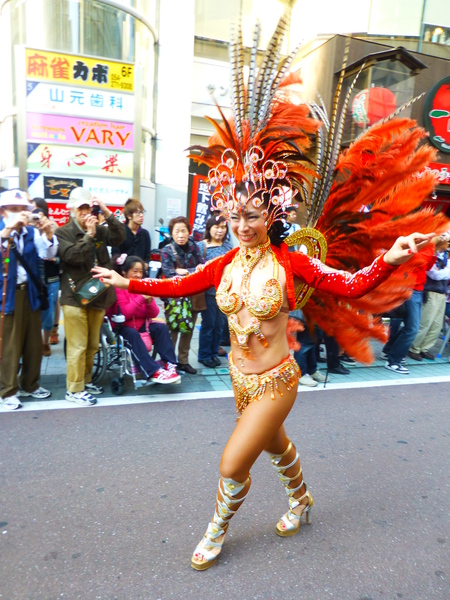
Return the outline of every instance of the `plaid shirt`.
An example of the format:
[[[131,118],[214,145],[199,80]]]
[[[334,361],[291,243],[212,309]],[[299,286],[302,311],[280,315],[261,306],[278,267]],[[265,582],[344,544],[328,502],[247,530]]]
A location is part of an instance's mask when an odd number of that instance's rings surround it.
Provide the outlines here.
[[[203,264],[205,262],[199,248],[193,240],[189,239],[186,247],[182,248],[174,242],[172,242],[163,248],[161,254],[161,264],[162,272],[165,278],[171,278],[177,276],[175,269],[180,267],[188,270],[189,273],[194,272],[199,264]]]

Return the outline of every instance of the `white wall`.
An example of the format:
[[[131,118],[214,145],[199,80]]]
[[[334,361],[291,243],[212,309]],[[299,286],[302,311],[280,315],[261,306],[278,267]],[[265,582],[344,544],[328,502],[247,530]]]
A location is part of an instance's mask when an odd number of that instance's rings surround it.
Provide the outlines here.
[[[157,133],[155,165],[156,200],[156,221],[161,217],[167,225],[168,216],[167,211],[168,199],[180,201],[180,214],[186,214],[188,175],[188,161],[185,150],[190,143],[191,107],[195,14],[195,0],[166,0],[160,3],[160,25],[159,29],[160,41],[159,49],[156,129]]]

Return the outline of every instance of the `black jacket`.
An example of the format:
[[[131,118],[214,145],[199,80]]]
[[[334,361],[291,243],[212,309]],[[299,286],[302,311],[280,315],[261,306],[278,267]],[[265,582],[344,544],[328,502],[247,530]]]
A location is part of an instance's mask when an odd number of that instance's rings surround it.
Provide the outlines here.
[[[127,254],[127,256],[137,256],[148,263],[150,262],[151,250],[151,239],[148,230],[140,227],[135,235],[127,225],[125,225],[126,235],[125,241],[119,246],[112,249],[112,254]]]

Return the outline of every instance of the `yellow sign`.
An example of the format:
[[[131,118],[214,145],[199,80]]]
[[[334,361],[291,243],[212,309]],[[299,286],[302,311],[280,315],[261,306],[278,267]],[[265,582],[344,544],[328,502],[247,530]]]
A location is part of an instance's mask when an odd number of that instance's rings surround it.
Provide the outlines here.
[[[134,92],[134,68],[132,64],[116,62],[99,58],[93,58],[31,49],[26,48],[26,79],[31,80],[80,85],[93,88],[118,90],[128,92]]]

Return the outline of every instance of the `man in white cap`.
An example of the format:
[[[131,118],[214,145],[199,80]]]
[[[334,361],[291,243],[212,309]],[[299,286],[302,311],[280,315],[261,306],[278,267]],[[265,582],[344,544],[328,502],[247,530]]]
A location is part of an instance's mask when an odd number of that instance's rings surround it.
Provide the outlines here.
[[[0,394],[5,409],[14,410],[22,407],[19,397],[48,398],[52,393],[39,385],[42,352],[41,331],[41,307],[38,289],[34,281],[39,282],[41,278],[40,259],[50,259],[56,257],[58,241],[53,235],[51,223],[44,215],[36,215],[35,227],[29,226],[33,208],[26,193],[18,189],[4,191],[0,196],[0,213],[2,220],[0,226],[3,272],[1,279],[2,313],[2,345],[0,387]],[[20,380],[18,374],[21,358],[22,366]],[[28,275],[27,269],[35,276]]]
[[[77,289],[92,277],[91,270],[96,261],[98,265],[112,268],[107,246],[119,246],[126,238],[125,228],[113,215],[103,202],[92,197],[90,191],[85,188],[76,188],[71,191],[67,207],[71,212],[72,221],[55,231],[59,241],[59,253],[63,275],[61,279],[61,304],[64,315],[64,324],[67,347],[67,385],[66,400],[74,402],[81,406],[91,406],[97,403],[95,396],[103,392],[102,387],[92,384],[92,371],[94,358],[99,346],[100,331],[106,309],[115,303],[116,297],[114,289],[110,288],[87,307],[80,305],[70,285],[70,278],[74,283]],[[106,222],[99,227],[98,220],[99,210],[103,213]]]

